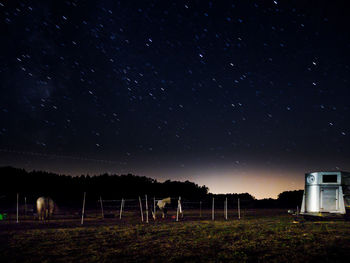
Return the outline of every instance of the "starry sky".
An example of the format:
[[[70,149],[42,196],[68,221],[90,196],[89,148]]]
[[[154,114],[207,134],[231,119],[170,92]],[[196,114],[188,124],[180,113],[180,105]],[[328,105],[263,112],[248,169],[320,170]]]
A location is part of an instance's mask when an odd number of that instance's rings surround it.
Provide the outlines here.
[[[213,193],[248,192],[257,198],[272,197],[285,190],[303,189],[305,172],[323,170],[350,170],[350,118],[349,111],[350,51],[349,20],[345,1],[246,1],[155,1],[117,1],[113,0],[85,1],[36,1],[0,0],[0,165],[10,165],[30,170],[39,169],[68,174],[132,173],[162,180],[189,180],[208,187]]]

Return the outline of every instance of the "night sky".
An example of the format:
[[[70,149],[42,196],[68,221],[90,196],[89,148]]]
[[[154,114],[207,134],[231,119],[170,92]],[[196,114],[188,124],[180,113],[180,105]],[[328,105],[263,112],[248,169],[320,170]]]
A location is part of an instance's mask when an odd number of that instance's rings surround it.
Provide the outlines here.
[[[0,165],[10,165],[31,170],[38,169],[73,175],[109,173],[131,173],[159,179],[188,180],[207,185],[213,193],[248,192],[258,198],[273,197],[284,190],[303,189],[305,172],[324,170],[350,170],[350,117],[349,113],[350,85],[350,21],[345,1],[210,1],[120,1],[110,0],[88,1],[28,1],[0,0]]]

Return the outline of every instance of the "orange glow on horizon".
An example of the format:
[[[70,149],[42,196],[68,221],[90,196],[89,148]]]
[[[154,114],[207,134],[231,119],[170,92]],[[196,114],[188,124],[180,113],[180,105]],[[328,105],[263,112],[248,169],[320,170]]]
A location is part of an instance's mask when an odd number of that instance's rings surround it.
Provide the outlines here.
[[[277,198],[280,193],[287,191],[299,190],[304,189],[304,172],[296,172],[284,173],[277,171],[265,171],[259,170],[257,171],[218,171],[212,172],[208,171],[204,172],[188,172],[182,173],[181,178],[174,175],[168,178],[162,176],[161,182],[168,179],[173,180],[178,180],[183,181],[188,180],[196,183],[199,185],[205,185],[209,188],[209,192],[216,194],[237,193],[249,193],[257,199],[270,198]],[[153,178],[159,178],[159,176],[153,176]]]

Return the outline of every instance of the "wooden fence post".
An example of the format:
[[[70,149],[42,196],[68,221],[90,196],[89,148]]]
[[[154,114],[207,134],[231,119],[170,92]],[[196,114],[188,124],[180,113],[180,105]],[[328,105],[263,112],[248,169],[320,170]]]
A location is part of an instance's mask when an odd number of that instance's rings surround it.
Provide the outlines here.
[[[240,212],[240,200],[238,197],[238,219],[242,218],[241,217]]]
[[[145,204],[146,212],[146,223],[149,223],[149,219],[148,208],[148,204],[147,195],[145,195],[145,199],[146,205]]]
[[[84,192],[83,202],[82,213],[81,223],[82,225],[84,221],[85,207],[86,192]]]
[[[17,197],[16,210],[16,222],[19,223],[19,193],[17,193]]]
[[[101,212],[102,218],[103,220],[104,218],[104,214],[103,203],[102,196],[100,196]]]
[[[122,218],[122,214],[124,205],[124,200],[122,197],[121,201],[120,210],[120,220]]]
[[[215,220],[215,215],[214,202],[214,198],[213,196],[212,203],[212,220]]]
[[[140,207],[141,219],[142,223],[144,221],[142,207],[142,202],[140,196],[139,197],[139,203]]]
[[[176,222],[178,222],[178,220],[180,209],[180,198],[179,196],[178,202],[177,211],[176,218]]]
[[[156,201],[154,196],[154,200],[152,201],[154,201],[153,208],[154,212],[153,210],[153,219],[156,220]]]
[[[25,206],[24,209],[24,213],[26,219],[27,213],[27,201],[26,197],[24,197]]]

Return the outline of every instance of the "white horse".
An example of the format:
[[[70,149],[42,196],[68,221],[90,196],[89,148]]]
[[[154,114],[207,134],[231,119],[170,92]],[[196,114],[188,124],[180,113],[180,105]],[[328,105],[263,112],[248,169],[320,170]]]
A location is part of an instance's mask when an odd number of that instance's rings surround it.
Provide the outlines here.
[[[165,217],[167,213],[167,209],[166,205],[171,203],[171,198],[169,197],[158,201],[157,204],[158,207],[162,213],[162,218],[166,218]]]
[[[49,197],[39,197],[36,202],[37,211],[38,219],[41,220],[46,220],[50,218],[53,214],[56,208],[56,205],[53,200]]]

